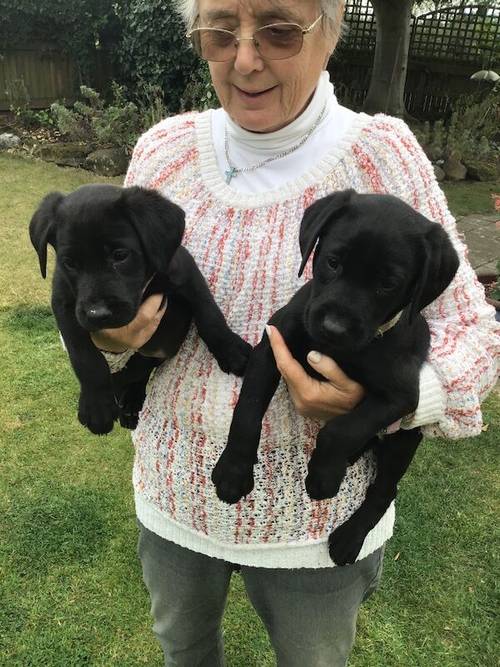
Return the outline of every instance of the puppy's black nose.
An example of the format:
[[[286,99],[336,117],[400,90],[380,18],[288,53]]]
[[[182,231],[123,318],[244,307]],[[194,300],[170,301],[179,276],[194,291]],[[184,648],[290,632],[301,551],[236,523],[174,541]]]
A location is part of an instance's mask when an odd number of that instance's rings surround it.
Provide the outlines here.
[[[338,337],[345,336],[347,332],[347,328],[341,320],[327,316],[323,319],[323,327],[326,333],[333,336]]]
[[[113,314],[108,307],[104,305],[97,305],[97,304],[88,308],[86,311],[87,318],[91,321],[96,321],[103,320],[111,316]]]

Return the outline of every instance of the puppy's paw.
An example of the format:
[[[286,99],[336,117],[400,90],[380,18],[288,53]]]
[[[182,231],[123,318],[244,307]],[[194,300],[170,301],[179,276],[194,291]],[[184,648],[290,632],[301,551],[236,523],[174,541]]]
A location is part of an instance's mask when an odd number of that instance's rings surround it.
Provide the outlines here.
[[[338,461],[333,464],[326,463],[318,461],[313,456],[308,467],[308,474],[305,481],[306,490],[310,498],[314,500],[321,500],[335,497],[338,492],[346,471],[346,466],[340,466]]]
[[[139,414],[142,408],[145,397],[144,385],[130,385],[123,393],[118,400],[119,416],[119,421],[121,426],[128,429],[134,430],[137,426]]]
[[[126,411],[119,409],[119,422],[121,427],[131,430],[135,430],[136,426],[137,428],[139,412],[132,412],[128,410]]]
[[[214,355],[222,371],[230,374],[234,374],[238,376],[243,376],[252,350],[252,346],[246,342],[238,335],[231,332],[229,337],[219,346],[217,351],[214,351]]]
[[[351,564],[355,562],[363,545],[368,530],[363,530],[355,520],[349,519],[330,534],[328,541],[329,554],[332,560],[338,565],[342,565]]]
[[[114,423],[118,416],[118,408],[116,404],[114,396],[111,392],[107,394],[102,393],[91,396],[87,393],[82,392],[80,395],[78,413],[78,418],[81,424],[86,427],[93,433],[97,435],[103,435],[112,431]]]
[[[233,504],[237,502],[252,491],[254,485],[253,472],[253,465],[241,460],[234,459],[224,450],[212,473],[211,477],[216,489],[216,492],[219,499],[229,504]]]

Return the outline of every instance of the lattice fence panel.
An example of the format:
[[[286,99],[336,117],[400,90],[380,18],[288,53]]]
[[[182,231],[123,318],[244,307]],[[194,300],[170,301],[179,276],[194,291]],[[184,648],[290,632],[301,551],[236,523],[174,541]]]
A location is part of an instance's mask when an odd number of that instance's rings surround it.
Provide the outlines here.
[[[415,58],[435,58],[442,61],[475,63],[480,67],[493,68],[500,63],[500,7],[487,8],[478,6],[454,7],[436,11],[412,18],[409,56]],[[374,51],[376,40],[376,23],[373,8],[366,0],[349,0],[346,4],[345,23],[348,30],[339,49],[359,52]]]
[[[437,58],[444,61],[465,62],[473,62],[488,69],[493,67],[500,58],[500,8],[488,8],[473,6],[464,8],[457,7],[425,14],[413,20],[409,57]]]
[[[358,1],[346,2],[345,20],[346,34],[342,46],[347,49],[358,51],[370,51],[375,48],[376,38],[376,30],[375,17],[372,6],[362,0]]]

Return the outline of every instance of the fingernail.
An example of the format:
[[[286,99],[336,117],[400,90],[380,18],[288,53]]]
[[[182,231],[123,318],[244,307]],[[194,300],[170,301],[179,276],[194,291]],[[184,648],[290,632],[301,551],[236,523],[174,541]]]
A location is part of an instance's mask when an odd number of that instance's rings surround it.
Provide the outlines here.
[[[271,337],[272,333],[271,332],[271,326],[267,324],[265,327],[267,335],[269,336],[267,337]]]
[[[167,304],[168,300],[166,295],[164,295],[161,302],[160,306],[159,306],[158,310],[162,310]]]
[[[311,363],[317,364],[321,361],[322,355],[317,351],[310,351],[307,356],[307,360]]]

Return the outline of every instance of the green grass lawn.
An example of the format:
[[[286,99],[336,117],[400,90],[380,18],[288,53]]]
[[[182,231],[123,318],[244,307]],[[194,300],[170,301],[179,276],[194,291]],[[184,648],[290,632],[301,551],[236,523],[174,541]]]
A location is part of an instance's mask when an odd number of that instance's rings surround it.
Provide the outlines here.
[[[494,214],[492,195],[495,193],[500,195],[500,181],[494,182],[452,182],[447,181],[441,184],[449,203],[450,208],[456,217],[472,214]]]
[[[96,179],[88,173],[0,154],[0,437],[0,663],[1,667],[160,666],[163,660],[150,629],[149,605],[135,552],[136,532],[130,477],[133,453],[128,432],[116,427],[112,435],[98,439],[80,427],[76,420],[77,385],[60,345],[49,305],[49,284],[39,276],[37,258],[28,241],[27,226],[37,203],[45,193],[56,188],[64,192]],[[498,536],[494,531],[498,510],[497,447],[500,422],[500,397],[494,393],[484,406],[488,428],[479,438],[455,442],[440,440],[424,442],[400,488],[396,536],[389,542],[381,590],[362,608],[351,667],[489,667],[499,665],[494,625],[497,608]],[[270,667],[275,663],[263,628],[245,597],[240,577],[234,577],[224,626],[228,667]]]

